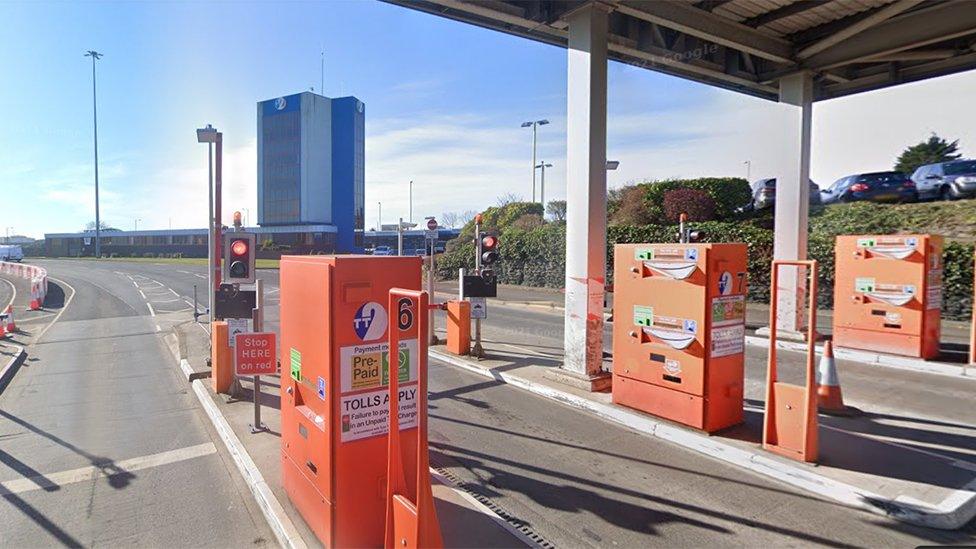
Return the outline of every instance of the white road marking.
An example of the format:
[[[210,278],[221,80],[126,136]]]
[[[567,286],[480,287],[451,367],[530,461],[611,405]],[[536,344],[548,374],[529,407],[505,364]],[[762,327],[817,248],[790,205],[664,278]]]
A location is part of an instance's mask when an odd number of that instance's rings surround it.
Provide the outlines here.
[[[209,455],[216,453],[216,448],[211,441],[203,444],[120,461],[111,466],[101,467],[93,466],[17,479],[0,483],[0,496],[16,494],[48,488],[52,486],[61,487],[66,485],[95,480],[127,472],[131,472],[189,460]]]
[[[12,290],[12,295],[10,300],[8,304],[8,306],[12,306],[16,297],[17,293],[16,286],[10,281],[6,279],[1,279],[5,282],[10,285],[10,286]],[[4,312],[6,309],[6,307],[4,307]]]
[[[61,316],[67,309],[76,293],[76,290],[68,283],[62,280],[49,276],[49,279],[67,286],[71,291],[71,295],[66,300],[62,307],[55,316],[55,317],[50,323],[45,326],[34,341],[32,345],[39,343],[48,330],[59,320]]]
[[[161,328],[159,324],[155,324],[155,328],[157,332],[160,332],[161,330]]]
[[[171,288],[168,288],[168,289],[175,297],[179,298],[180,296],[178,293]]]
[[[151,304],[152,303],[146,302],[146,304],[150,313],[151,316],[155,317],[157,315],[156,314]]]
[[[185,274],[191,274],[189,275],[195,274],[188,271],[182,270],[177,270],[177,272]]]
[[[145,294],[141,289],[138,289],[138,291],[141,296],[144,300],[146,299],[146,295]]]
[[[204,279],[208,278],[207,277],[206,275],[202,275],[197,273],[190,273],[197,277]]]

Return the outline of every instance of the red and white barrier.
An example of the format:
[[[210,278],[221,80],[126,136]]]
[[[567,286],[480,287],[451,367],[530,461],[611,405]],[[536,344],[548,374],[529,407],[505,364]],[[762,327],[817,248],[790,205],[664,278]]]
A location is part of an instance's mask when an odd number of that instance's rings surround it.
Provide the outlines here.
[[[47,270],[41,267],[16,263],[0,261],[0,273],[26,278],[30,280],[31,294],[30,309],[35,310],[40,309],[43,305],[47,293],[48,285]]]

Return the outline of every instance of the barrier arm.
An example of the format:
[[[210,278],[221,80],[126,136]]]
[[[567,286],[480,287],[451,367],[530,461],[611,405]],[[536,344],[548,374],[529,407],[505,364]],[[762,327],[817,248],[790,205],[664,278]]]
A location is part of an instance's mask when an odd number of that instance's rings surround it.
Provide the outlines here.
[[[430,481],[428,439],[428,416],[427,412],[429,328],[427,311],[432,309],[427,292],[392,288],[389,293],[388,309],[393,317],[389,325],[389,414],[386,529],[385,536],[386,549],[401,548],[441,548],[443,544],[436,514]],[[402,461],[399,421],[399,380],[401,323],[407,326],[406,330],[410,330],[412,324],[416,324],[418,345],[417,392],[417,443],[416,500],[411,502]],[[401,310],[398,303],[404,298],[409,299],[414,307]]]
[[[816,328],[818,263],[814,260],[773,260],[771,272],[770,316],[770,334],[767,375],[765,410],[763,425],[763,448],[786,457],[807,462],[816,462],[818,458],[818,422],[815,360],[817,333]],[[782,266],[803,267],[808,268],[809,284],[809,311],[807,331],[806,381],[803,386],[779,382],[777,372],[777,293],[779,270]]]

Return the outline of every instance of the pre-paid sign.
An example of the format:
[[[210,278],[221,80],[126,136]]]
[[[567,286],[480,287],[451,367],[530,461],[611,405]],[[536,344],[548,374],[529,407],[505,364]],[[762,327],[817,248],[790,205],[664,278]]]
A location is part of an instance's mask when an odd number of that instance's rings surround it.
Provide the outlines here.
[[[235,336],[235,366],[236,374],[240,376],[272,375],[277,373],[276,354],[276,337],[274,333],[240,333]]]

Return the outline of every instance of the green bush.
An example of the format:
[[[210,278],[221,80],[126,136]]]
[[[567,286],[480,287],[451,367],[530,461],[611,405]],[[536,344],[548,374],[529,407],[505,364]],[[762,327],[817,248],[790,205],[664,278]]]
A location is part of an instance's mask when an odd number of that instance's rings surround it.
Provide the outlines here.
[[[707,193],[715,201],[715,220],[731,220],[735,215],[737,209],[750,201],[751,197],[751,190],[747,180],[740,178],[700,178],[692,179],[668,180],[650,183],[643,183],[638,186],[644,191],[644,202],[652,219],[659,223],[666,222],[663,208],[665,192],[683,188],[700,190]]]
[[[688,222],[698,222],[711,221],[715,219],[715,202],[708,193],[697,189],[688,189],[684,188],[670,191],[664,194],[664,200],[663,207],[666,220],[670,223],[676,223],[680,221],[680,215],[685,214]]]

